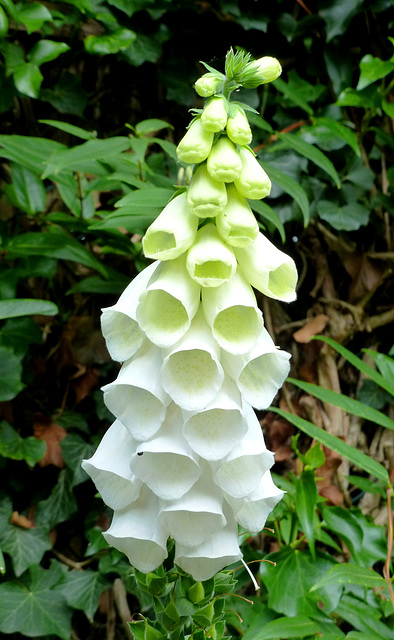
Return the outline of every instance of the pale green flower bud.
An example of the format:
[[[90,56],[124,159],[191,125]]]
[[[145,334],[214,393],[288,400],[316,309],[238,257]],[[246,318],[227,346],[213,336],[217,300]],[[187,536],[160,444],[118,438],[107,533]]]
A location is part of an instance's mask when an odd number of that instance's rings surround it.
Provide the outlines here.
[[[245,247],[257,238],[259,231],[258,223],[254,215],[245,198],[239,194],[237,190],[233,185],[228,185],[227,192],[228,199],[226,207],[219,213],[216,219],[216,225],[219,233],[225,242],[235,247]]]
[[[247,118],[243,109],[237,107],[233,107],[235,113],[231,113],[227,120],[226,131],[228,136],[233,143],[244,145],[250,144],[252,137],[251,129]]]
[[[268,176],[258,162],[250,148],[246,147],[243,147],[238,151],[242,162],[242,169],[240,175],[234,182],[235,186],[240,194],[246,198],[253,199],[260,199],[269,195],[271,188],[271,182]]]
[[[212,73],[206,73],[197,80],[194,86],[197,93],[202,97],[209,97],[213,95],[219,86],[223,79],[219,77]]]
[[[227,202],[227,193],[225,184],[214,179],[208,173],[206,163],[199,166],[194,174],[190,183],[187,195],[187,203],[190,210],[195,215],[203,218],[216,216],[225,206]]]
[[[261,79],[259,84],[263,84],[274,81],[276,79],[280,76],[282,72],[282,68],[278,60],[276,58],[265,56],[257,60],[252,64],[256,67],[256,71]]]
[[[217,287],[225,283],[234,275],[236,268],[236,260],[233,251],[221,239],[214,224],[210,223],[200,229],[197,234],[196,241],[188,251],[186,263],[186,267],[191,277],[204,287]]]
[[[214,97],[205,106],[201,115],[201,123],[206,130],[210,132],[219,132],[226,126],[227,120],[227,110],[224,101],[222,97]]]
[[[210,176],[216,180],[227,182],[232,182],[237,178],[238,178],[242,169],[242,163],[240,157],[233,144],[226,136],[222,136],[212,148],[207,160],[207,169]]]
[[[178,145],[176,151],[179,160],[191,164],[203,162],[208,156],[212,146],[214,134],[202,126],[201,119],[199,118],[192,123],[184,136]]]

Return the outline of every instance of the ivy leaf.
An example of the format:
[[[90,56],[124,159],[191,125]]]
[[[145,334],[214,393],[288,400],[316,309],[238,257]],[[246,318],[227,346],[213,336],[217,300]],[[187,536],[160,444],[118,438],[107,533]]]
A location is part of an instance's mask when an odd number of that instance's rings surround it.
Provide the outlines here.
[[[345,563],[335,565],[309,590],[311,592],[325,585],[338,583],[343,584],[355,584],[364,587],[376,588],[378,589],[385,586],[385,581],[378,573],[369,568],[361,567],[357,565]]]
[[[37,565],[31,567],[29,573],[20,580],[9,581],[0,585],[0,630],[4,633],[18,633],[30,637],[46,635],[53,635],[68,640],[70,636],[70,631],[72,611],[61,592],[52,588],[61,580],[63,574],[58,564],[52,564],[50,569],[43,569]]]
[[[12,349],[4,346],[0,346],[0,402],[11,400],[25,387],[21,379],[22,375],[22,369],[21,358],[15,354]]]
[[[66,520],[77,510],[77,505],[72,488],[72,474],[69,469],[65,469],[60,472],[58,481],[49,497],[45,500],[41,501],[38,505],[36,516],[36,522],[49,530],[57,524]]]
[[[283,134],[277,133],[278,137],[286,146],[291,148],[308,159],[327,173],[331,177],[338,188],[341,188],[341,182],[337,172],[332,162],[318,149],[312,145],[307,143],[298,136],[291,134]]]
[[[25,25],[26,29],[29,34],[41,28],[44,22],[52,20],[52,16],[50,12],[42,3],[36,2],[30,3],[19,3],[15,17],[15,20]]]
[[[4,421],[0,423],[0,453],[3,457],[18,460],[25,460],[30,466],[34,466],[43,456],[45,454],[46,446],[44,442],[32,436],[23,439],[13,428],[11,425]]]
[[[62,449],[64,462],[71,472],[73,476],[72,481],[72,486],[75,486],[87,480],[88,480],[88,474],[82,469],[81,464],[82,460],[89,458],[94,454],[95,446],[86,442],[79,434],[69,434],[62,440],[60,445]]]
[[[60,55],[71,48],[65,42],[57,42],[50,40],[45,39],[41,39],[33,46],[28,55],[29,61],[39,66],[45,63],[56,59]]]
[[[24,63],[18,67],[13,74],[15,85],[19,92],[24,95],[34,98],[38,98],[39,92],[43,78],[38,66],[32,63]]]
[[[320,632],[320,625],[316,622],[304,616],[296,616],[292,617],[282,617],[271,621],[265,624],[262,629],[255,634],[254,640],[275,640],[280,637],[281,639],[292,638],[303,638],[307,636],[311,636]]]
[[[98,607],[100,595],[103,591],[111,586],[111,583],[104,579],[99,572],[89,571],[71,571],[66,576],[65,580],[58,589],[63,594],[67,601],[68,605],[76,609],[83,610],[91,622]]]

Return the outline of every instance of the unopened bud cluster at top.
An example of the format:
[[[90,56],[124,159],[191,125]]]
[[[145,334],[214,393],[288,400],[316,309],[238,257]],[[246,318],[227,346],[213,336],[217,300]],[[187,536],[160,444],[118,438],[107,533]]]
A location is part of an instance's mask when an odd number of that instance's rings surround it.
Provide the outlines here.
[[[269,57],[253,62],[248,54],[228,52],[225,75],[211,69],[195,83],[197,92],[208,99],[202,111],[196,115],[176,150],[180,161],[194,166],[190,184],[175,196],[148,229],[143,239],[144,254],[155,261],[136,277],[113,307],[103,310],[102,327],[110,355],[123,364],[117,379],[104,388],[104,401],[116,418],[93,457],[84,463],[107,504],[115,510],[112,527],[104,534],[109,543],[126,553],[132,564],[145,573],[153,570],[167,557],[167,537],[175,539],[175,562],[197,580],[204,580],[241,557],[238,541],[238,523],[251,531],[258,531],[283,493],[273,484],[269,470],[273,463],[273,454],[266,449],[260,425],[252,408],[267,409],[288,374],[290,355],[278,349],[267,332],[252,287],[272,298],[288,302],[294,301],[297,274],[294,262],[263,235],[247,201],[268,196],[272,184],[249,146],[253,135],[243,105],[230,102],[230,92],[239,86],[253,87],[276,78],[280,72],[280,63]]]

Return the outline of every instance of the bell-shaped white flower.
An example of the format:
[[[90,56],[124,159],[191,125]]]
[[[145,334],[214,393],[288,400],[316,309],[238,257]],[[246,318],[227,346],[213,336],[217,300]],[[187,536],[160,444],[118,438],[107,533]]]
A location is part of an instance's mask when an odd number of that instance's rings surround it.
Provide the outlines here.
[[[200,303],[200,285],[190,277],[186,269],[186,254],[175,260],[163,262],[156,271],[147,288],[141,295],[136,314],[140,326],[152,342],[162,348],[171,346],[179,340],[184,335],[197,311]]]
[[[263,326],[262,313],[257,307],[256,299],[252,289],[240,273],[236,271],[231,279],[219,287],[214,288],[202,287],[202,306],[207,323],[211,327],[214,338],[223,349],[233,354],[245,353],[251,349],[261,332]]]
[[[141,480],[159,497],[164,500],[176,500],[182,497],[194,484],[201,474],[198,458],[193,452],[183,437],[181,432],[183,420],[180,409],[175,404],[171,404],[168,408],[167,414],[161,428],[154,438],[138,445],[135,453],[131,459],[130,467],[134,474]]]
[[[159,429],[166,415],[166,408],[170,401],[162,386],[160,379],[160,369],[162,365],[162,357],[160,349],[146,340],[134,358],[124,363],[115,381],[103,387],[104,395],[104,401],[109,410],[121,421],[135,439],[139,441],[145,440],[153,436]]]
[[[204,97],[209,97],[213,95],[217,89],[220,83],[224,80],[224,76],[220,77],[211,72],[209,72],[200,77],[195,83],[194,87],[199,96]]]
[[[201,309],[200,308],[191,324],[190,328],[180,341],[171,348],[163,351],[164,358],[161,373],[161,379],[164,389],[177,405],[188,411],[198,411],[204,408],[216,395],[223,383],[224,373],[219,360],[221,350],[212,336],[211,331],[206,323]]]
[[[223,501],[223,493],[213,485],[211,469],[206,465],[202,465],[202,474],[190,490],[177,500],[161,502],[161,509],[159,515],[159,520],[175,540],[177,545],[182,544],[192,547],[201,544],[207,538],[224,527],[226,522],[222,509]]]
[[[203,126],[200,118],[193,121],[186,133],[176,148],[176,152],[179,160],[183,162],[191,164],[203,162],[208,157],[213,143],[214,133],[210,132],[205,128]]]
[[[221,237],[229,244],[234,247],[244,247],[250,244],[257,238],[259,231],[258,223],[246,199],[238,193],[237,189],[232,185],[227,186],[227,194],[228,198],[226,206],[218,215],[215,220],[218,231]]]
[[[163,260],[172,260],[182,255],[193,243],[196,235],[198,223],[198,219],[189,212],[186,201],[187,198],[186,191],[171,200],[147,230],[142,242],[144,254],[148,258]]]
[[[238,538],[238,530],[234,517],[230,508],[224,509],[224,513],[227,523],[225,527],[206,538],[200,545],[194,546],[180,544],[176,544],[175,563],[192,576],[197,581],[203,581],[211,578],[225,567],[241,559],[242,553],[239,547]]]
[[[241,159],[233,143],[226,136],[222,136],[213,146],[207,159],[207,169],[210,176],[217,181],[232,182],[239,177],[242,167]]]
[[[201,411],[191,414],[183,412],[185,423],[183,427],[183,433],[191,448],[199,455],[206,460],[218,460],[225,457],[233,448],[246,432],[248,427],[242,408],[241,396],[234,382],[226,375],[222,387],[213,400]]]
[[[224,183],[213,178],[209,174],[205,163],[198,167],[192,177],[187,193],[187,204],[191,213],[199,217],[203,218],[216,216],[225,206],[227,202],[227,191]]]
[[[197,282],[204,287],[218,287],[228,281],[232,277],[236,270],[237,263],[233,250],[225,244],[220,237],[214,224],[208,223],[198,230],[195,242],[189,250],[187,254],[186,267],[191,277]]]
[[[250,495],[242,499],[237,499],[230,496],[226,498],[233,510],[236,519],[239,524],[250,532],[258,532],[262,530],[265,525],[268,516],[283,496],[284,492],[275,485],[272,479],[270,471],[266,471],[262,477],[258,486]]]
[[[226,132],[229,138],[233,143],[241,145],[249,145],[252,139],[252,132],[247,118],[243,109],[232,104],[229,117],[228,118],[226,128]]]
[[[217,96],[208,101],[203,110],[201,116],[201,123],[206,130],[213,133],[221,131],[226,126],[227,120],[227,109],[223,97]]]
[[[260,165],[249,147],[243,147],[239,149],[239,153],[242,163],[242,168],[239,176],[234,182],[235,186],[240,194],[246,198],[253,199],[260,199],[266,197],[271,192],[271,181],[266,173]]]
[[[247,432],[225,459],[218,464],[212,464],[214,472],[213,478],[215,482],[226,494],[235,498],[242,498],[251,494],[258,486],[261,478],[272,466],[274,462],[274,454],[270,451],[266,447],[260,424],[251,406],[244,402],[243,409],[247,423]]]
[[[288,375],[290,370],[290,354],[277,348],[264,327],[261,333],[253,347],[247,353],[236,356],[223,351],[221,361],[226,372],[235,380],[242,395],[249,404],[258,409],[267,409]]]
[[[90,459],[82,461],[82,467],[89,475],[95,484],[105,503],[114,510],[122,509],[138,498],[142,483],[130,470],[130,460],[136,449],[136,442],[120,421],[116,420],[103,437],[99,446],[94,454]]]
[[[259,233],[255,241],[246,247],[242,248],[236,248],[235,251],[240,270],[248,282],[259,291],[272,298],[286,302],[293,302],[296,298],[297,270],[293,259],[289,256],[275,247],[262,233]]]
[[[107,542],[120,551],[126,554],[132,566],[136,567],[140,571],[146,573],[153,571],[163,562],[168,555],[166,545],[168,533],[158,521],[159,505],[159,500],[147,487],[143,487],[139,498],[127,508],[115,512],[110,528],[103,535]]]
[[[160,262],[156,261],[147,267],[134,278],[124,291],[115,305],[102,310],[101,323],[102,332],[105,339],[107,348],[112,359],[116,361],[123,362],[127,360],[136,353],[142,344],[144,335],[137,321],[136,314],[136,310],[141,293],[145,290],[151,278]]]

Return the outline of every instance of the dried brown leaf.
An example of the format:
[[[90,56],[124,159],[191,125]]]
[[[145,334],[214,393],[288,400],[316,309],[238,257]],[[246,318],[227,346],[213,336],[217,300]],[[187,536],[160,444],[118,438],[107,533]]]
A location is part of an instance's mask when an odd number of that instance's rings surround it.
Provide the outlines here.
[[[319,314],[310,320],[300,329],[293,334],[293,338],[299,343],[308,343],[314,335],[321,333],[325,328],[329,321],[329,317],[324,314]]]
[[[32,527],[32,523],[29,519],[24,516],[19,514],[19,512],[15,511],[14,511],[10,519],[10,523],[16,526],[18,526],[22,528],[29,529]]]
[[[33,426],[35,437],[44,441],[47,445],[46,452],[42,459],[38,462],[39,466],[44,467],[52,464],[59,468],[64,468],[65,464],[63,458],[62,451],[60,443],[67,433],[62,427],[54,423],[48,418],[39,414]]]

